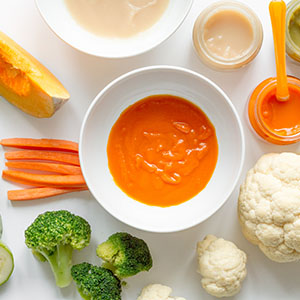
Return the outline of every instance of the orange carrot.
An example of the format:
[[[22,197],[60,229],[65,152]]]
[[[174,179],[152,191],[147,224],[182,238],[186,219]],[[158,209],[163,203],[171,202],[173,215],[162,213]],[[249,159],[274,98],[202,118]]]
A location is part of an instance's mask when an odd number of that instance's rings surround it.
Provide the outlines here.
[[[34,200],[37,199],[46,198],[58,195],[74,192],[76,192],[88,190],[87,186],[83,186],[85,187],[75,188],[67,188],[69,187],[59,188],[46,187],[38,188],[25,189],[15,190],[11,190],[7,192],[8,199],[14,201]]]
[[[59,151],[63,151],[78,152],[78,143],[72,142],[72,141],[53,139],[43,139],[21,138],[10,138],[8,139],[2,139],[0,142],[1,145],[4,146],[19,148],[24,149],[50,150]]]
[[[79,158],[78,154],[74,154],[55,152],[48,151],[30,150],[22,150],[20,151],[5,152],[5,158],[8,160],[36,160],[51,161],[62,162],[68,164],[80,166]]]
[[[11,181],[18,183],[39,187],[43,186],[66,187],[78,187],[83,186],[86,184],[84,179],[82,175],[52,175],[36,174],[28,173],[20,171],[7,170],[3,170],[2,174],[2,178]]]
[[[60,164],[55,163],[39,162],[16,161],[15,161],[9,161],[4,164],[9,168],[33,170],[51,172],[68,175],[77,175],[82,174],[81,169],[79,166]]]

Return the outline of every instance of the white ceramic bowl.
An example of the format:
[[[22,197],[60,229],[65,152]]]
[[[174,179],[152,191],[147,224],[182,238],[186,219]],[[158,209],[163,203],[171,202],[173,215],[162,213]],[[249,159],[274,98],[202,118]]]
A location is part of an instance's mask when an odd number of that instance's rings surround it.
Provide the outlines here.
[[[121,221],[139,229],[154,232],[173,232],[189,228],[205,220],[221,207],[233,191],[239,177],[244,159],[244,136],[240,121],[235,109],[227,96],[216,84],[199,74],[183,68],[166,66],[154,66],[140,69],[127,73],[112,82],[100,92],[91,105],[86,114],[81,128],[79,149],[80,161],[83,173],[89,189],[97,200],[108,212]],[[122,111],[130,105],[143,98],[155,94],[170,94],[182,97],[196,104],[204,111],[215,127],[219,148],[219,154],[216,168],[211,179],[206,187],[200,193],[190,200],[179,205],[164,208],[146,205],[130,198],[116,185],[109,170],[106,148],[111,128],[118,118]]]
[[[104,38],[95,35],[87,31],[78,24],[71,16],[65,4],[64,0],[35,0],[38,8],[42,16],[51,29],[63,40],[68,44],[81,51],[96,56],[110,58],[118,58],[134,56],[145,52],[153,48],[161,43],[169,37],[181,24],[187,15],[194,0],[170,0],[169,6],[160,20],[148,30],[133,37],[125,39]]]

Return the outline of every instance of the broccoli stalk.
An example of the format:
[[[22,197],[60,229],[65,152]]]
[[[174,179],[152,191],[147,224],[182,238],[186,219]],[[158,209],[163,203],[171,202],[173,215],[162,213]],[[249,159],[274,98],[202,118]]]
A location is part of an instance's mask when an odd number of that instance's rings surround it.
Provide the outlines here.
[[[86,220],[67,211],[62,210],[58,211],[47,212],[38,216],[25,232],[25,242],[28,248],[32,249],[32,253],[41,261],[48,261],[50,265],[56,281],[57,286],[62,288],[67,286],[72,282],[71,271],[73,250],[75,249],[80,250],[89,244],[91,232],[90,226]]]
[[[110,236],[107,241],[101,244],[97,248],[97,255],[105,261],[102,267],[109,269],[115,273],[117,277],[121,279],[127,277],[132,276],[142,271],[148,271],[152,266],[152,258],[148,247],[146,243],[141,239],[135,237],[125,232],[119,232],[121,233],[116,233]]]
[[[56,281],[57,286],[62,287],[68,286],[72,280],[70,272],[72,264],[72,260],[73,248],[69,245],[58,245],[56,251],[51,255],[47,255],[47,253],[43,253],[39,252],[50,264],[53,273]]]

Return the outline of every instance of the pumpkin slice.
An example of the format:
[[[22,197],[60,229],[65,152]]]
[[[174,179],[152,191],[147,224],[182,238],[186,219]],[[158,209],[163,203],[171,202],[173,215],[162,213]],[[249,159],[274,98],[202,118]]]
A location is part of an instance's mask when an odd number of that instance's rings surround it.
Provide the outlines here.
[[[50,117],[68,100],[70,96],[68,92],[58,80],[54,76],[54,75],[32,56],[26,51],[7,36],[0,31],[0,95],[7,99],[11,103],[25,112],[33,116],[40,118],[46,118]]]

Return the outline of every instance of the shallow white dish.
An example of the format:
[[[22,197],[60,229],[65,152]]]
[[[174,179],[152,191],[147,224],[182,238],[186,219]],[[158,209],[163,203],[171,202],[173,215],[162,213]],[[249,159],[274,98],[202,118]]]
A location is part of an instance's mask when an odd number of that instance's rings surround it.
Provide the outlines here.
[[[235,186],[241,171],[244,159],[244,135],[238,115],[226,94],[215,84],[206,78],[192,71],[178,67],[162,66],[154,66],[140,69],[130,72],[113,81],[97,95],[86,114],[81,129],[79,151],[81,167],[89,189],[97,200],[108,212],[121,221],[139,229],[155,232],[172,232],[187,229],[205,220],[220,208],[230,195]],[[203,191],[190,200],[179,205],[165,208],[145,205],[127,196],[115,183],[108,167],[106,147],[111,128],[120,115],[128,106],[141,99],[154,94],[170,94],[182,97],[199,106],[207,115],[215,127],[219,146],[219,152],[218,161],[213,176]]]
[[[192,5],[193,0],[171,0],[167,9],[160,20],[148,30],[130,38],[125,39],[109,38],[100,37],[89,32],[82,27],[73,19],[66,6],[64,0],[35,0],[38,8],[43,18],[50,28],[64,41],[71,46],[85,53],[101,57],[112,58],[118,58],[134,56],[145,52],[157,46],[173,34],[183,21],[187,15]]]

